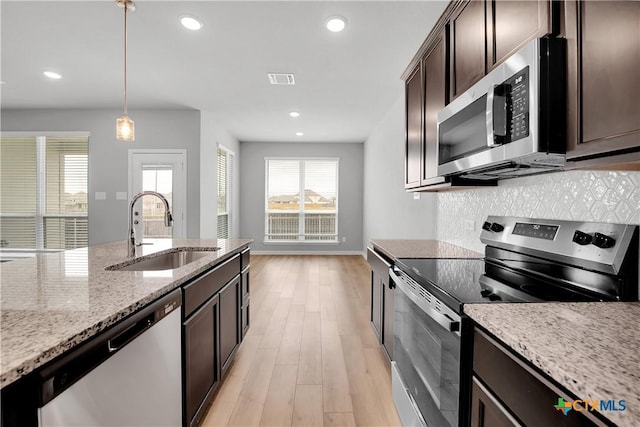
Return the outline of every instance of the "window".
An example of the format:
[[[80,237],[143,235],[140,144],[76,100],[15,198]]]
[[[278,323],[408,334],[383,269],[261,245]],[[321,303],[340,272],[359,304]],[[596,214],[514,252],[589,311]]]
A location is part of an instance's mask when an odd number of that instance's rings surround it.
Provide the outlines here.
[[[217,237],[223,239],[229,238],[231,235],[231,198],[232,190],[231,186],[232,180],[233,153],[222,146],[218,146],[217,155]]]
[[[265,242],[290,242],[294,241],[338,243],[338,167],[339,159],[274,159],[266,158]]]
[[[88,155],[88,136],[3,136],[0,139],[0,243],[3,248],[20,249],[67,249],[88,246],[88,208],[87,185]]]

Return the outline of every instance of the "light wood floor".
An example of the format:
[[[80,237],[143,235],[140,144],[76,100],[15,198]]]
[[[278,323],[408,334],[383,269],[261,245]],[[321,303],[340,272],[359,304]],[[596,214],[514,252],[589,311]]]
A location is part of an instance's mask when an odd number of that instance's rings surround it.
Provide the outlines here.
[[[251,327],[238,352],[233,366],[218,393],[203,422],[203,426],[401,426],[392,401],[389,368],[369,323],[369,299],[370,275],[368,265],[362,256],[251,256]]]

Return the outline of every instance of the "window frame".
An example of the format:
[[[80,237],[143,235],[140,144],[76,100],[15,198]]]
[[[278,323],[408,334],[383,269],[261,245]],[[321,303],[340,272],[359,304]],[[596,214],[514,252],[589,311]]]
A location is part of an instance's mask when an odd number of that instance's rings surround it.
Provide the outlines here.
[[[13,253],[32,252],[58,252],[67,248],[49,248],[45,246],[45,223],[48,218],[86,218],[87,226],[87,246],[89,239],[89,188],[88,184],[89,178],[89,142],[91,138],[90,132],[82,131],[1,131],[0,137],[5,138],[34,138],[36,141],[36,205],[34,215],[18,214],[7,214],[1,215],[7,217],[18,217],[33,218],[35,223],[35,247],[31,248],[0,248],[0,250]],[[87,211],[85,215],[76,214],[52,213],[47,213],[47,168],[46,153],[47,147],[46,142],[47,138],[87,138]]]
[[[264,236],[263,243],[267,245],[340,245],[339,228],[339,181],[340,161],[339,157],[288,156],[264,157],[265,163],[264,218]],[[331,161],[336,163],[335,182],[335,228],[334,239],[328,240],[308,240],[304,229],[305,225],[304,196],[299,204],[299,225],[298,238],[293,240],[283,240],[269,239],[269,161],[272,160],[298,161],[300,165],[298,172],[298,194],[304,194],[305,187],[304,183],[305,171],[304,163],[307,161]]]

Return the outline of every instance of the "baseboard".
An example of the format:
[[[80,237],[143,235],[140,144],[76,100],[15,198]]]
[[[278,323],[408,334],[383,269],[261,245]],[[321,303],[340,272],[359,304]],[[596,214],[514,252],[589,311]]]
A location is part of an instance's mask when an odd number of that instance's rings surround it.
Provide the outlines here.
[[[366,259],[366,252],[360,251],[261,251],[252,249],[251,252],[252,255],[325,255],[329,256],[344,255],[351,255],[349,256],[360,255]]]

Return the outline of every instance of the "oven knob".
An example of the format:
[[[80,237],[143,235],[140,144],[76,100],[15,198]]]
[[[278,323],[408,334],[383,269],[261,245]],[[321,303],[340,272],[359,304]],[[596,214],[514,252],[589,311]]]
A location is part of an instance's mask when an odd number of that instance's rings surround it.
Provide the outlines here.
[[[592,242],[593,237],[591,235],[578,230],[576,230],[573,237],[572,241],[578,244],[579,245],[586,245]]]
[[[615,239],[609,236],[599,233],[595,232],[597,233],[594,233],[593,240],[592,244],[593,244],[598,247],[603,248],[609,248],[614,246],[616,241]]]
[[[504,226],[498,223],[495,223],[491,224],[491,230],[494,232],[501,232],[504,230]]]
[[[482,297],[487,297],[493,293],[490,289],[482,289],[480,292]]]
[[[491,227],[492,223],[485,221],[482,226],[482,230],[483,229],[487,231],[491,231]]]

